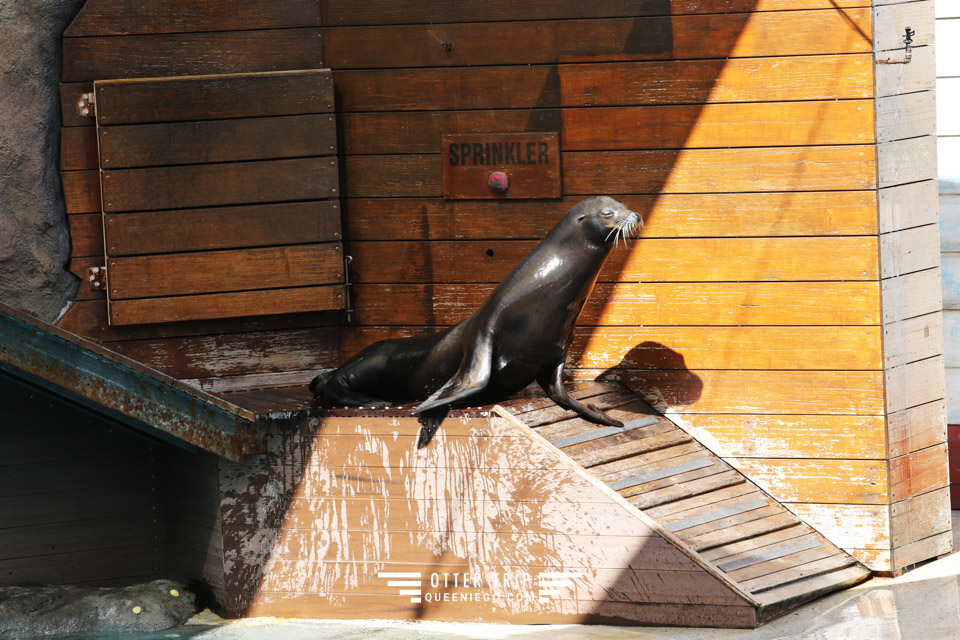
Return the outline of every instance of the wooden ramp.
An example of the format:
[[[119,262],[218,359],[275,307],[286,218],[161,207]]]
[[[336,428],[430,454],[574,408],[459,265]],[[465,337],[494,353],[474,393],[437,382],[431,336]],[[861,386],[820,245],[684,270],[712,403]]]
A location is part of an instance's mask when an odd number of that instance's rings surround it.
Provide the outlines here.
[[[690,549],[710,563],[759,603],[758,618],[762,621],[819,596],[865,580],[870,572],[851,556],[834,545],[749,480],[619,382],[588,383],[572,394],[582,401],[593,404],[624,423],[624,428],[604,427],[582,420],[545,397],[515,399],[497,406],[498,413],[517,422],[557,447],[561,452],[643,512]]]
[[[293,505],[313,505],[292,524],[290,513],[274,528],[229,524],[238,540],[269,539],[252,559],[238,558],[233,570],[256,586],[231,594],[231,601],[245,603],[231,614],[337,617],[377,617],[508,621],[526,623],[598,621],[661,625],[751,627],[824,594],[863,581],[871,573],[618,382],[587,382],[571,384],[572,394],[625,422],[624,429],[601,427],[578,418],[535,391],[497,406],[452,412],[428,449],[415,449],[418,425],[406,406],[379,410],[348,408],[316,413],[305,387],[226,393],[224,398],[257,414],[258,421],[283,420],[300,426],[277,433],[264,459],[249,468],[236,467],[231,486],[222,487],[230,512],[257,513],[276,509],[276,500],[255,490],[283,477]],[[572,575],[569,592],[548,601],[516,603],[523,594],[506,586],[492,587],[493,602],[464,605],[431,602],[426,576],[422,603],[415,606],[384,591],[381,576],[396,573],[436,574],[477,570]],[[306,529],[343,518],[374,525],[357,525],[333,547],[324,539],[333,533]],[[315,470],[290,480],[291,469]],[[358,558],[345,570],[339,558]]]

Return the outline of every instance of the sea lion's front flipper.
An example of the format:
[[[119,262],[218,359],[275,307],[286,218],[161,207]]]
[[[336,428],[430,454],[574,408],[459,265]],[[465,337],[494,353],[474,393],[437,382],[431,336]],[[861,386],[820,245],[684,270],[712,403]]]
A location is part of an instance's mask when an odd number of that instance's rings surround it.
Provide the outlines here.
[[[486,388],[491,376],[493,345],[492,337],[485,334],[478,334],[464,354],[458,371],[453,377],[411,412],[415,415],[419,415],[426,411],[444,405],[448,405],[468,397]]]
[[[562,375],[565,359],[565,354],[553,368],[546,371],[538,377],[537,381],[551,399],[563,408],[574,411],[581,417],[594,423],[623,428],[623,423],[610,417],[595,407],[581,403],[568,394],[562,384]]]

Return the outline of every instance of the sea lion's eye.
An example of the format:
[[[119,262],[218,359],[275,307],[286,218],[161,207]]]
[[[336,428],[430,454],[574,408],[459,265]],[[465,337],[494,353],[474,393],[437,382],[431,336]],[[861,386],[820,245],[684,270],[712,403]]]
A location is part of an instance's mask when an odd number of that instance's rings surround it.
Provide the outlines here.
[[[609,209],[604,209],[601,213],[602,216],[606,218],[610,217],[614,215],[614,211]]]

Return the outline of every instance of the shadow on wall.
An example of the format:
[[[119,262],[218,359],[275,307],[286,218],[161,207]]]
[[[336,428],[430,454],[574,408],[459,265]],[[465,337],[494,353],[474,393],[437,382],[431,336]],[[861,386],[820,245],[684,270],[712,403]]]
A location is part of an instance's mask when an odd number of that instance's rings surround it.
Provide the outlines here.
[[[621,380],[661,412],[670,407],[693,404],[699,400],[703,389],[703,383],[700,377],[686,367],[684,355],[662,344],[652,341],[644,341],[627,352],[618,364],[605,370],[598,378]],[[643,369],[643,377],[649,384],[639,384],[629,372]]]

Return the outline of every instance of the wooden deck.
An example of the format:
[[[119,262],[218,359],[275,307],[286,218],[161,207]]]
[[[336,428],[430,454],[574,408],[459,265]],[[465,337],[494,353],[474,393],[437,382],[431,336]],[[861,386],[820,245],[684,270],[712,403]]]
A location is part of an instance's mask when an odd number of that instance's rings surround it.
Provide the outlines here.
[[[865,580],[871,573],[854,558],[834,545],[752,482],[647,404],[644,400],[618,382],[587,382],[572,384],[574,397],[600,408],[625,423],[623,429],[599,426],[581,419],[533,390],[498,406],[459,410],[452,415],[482,417],[497,413],[538,439],[543,439],[555,446],[571,465],[586,471],[652,520],[664,537],[732,582],[758,602],[757,621],[768,619],[814,598]],[[263,420],[293,417],[300,413],[316,411],[306,386],[225,393],[224,398],[257,414]],[[410,406],[381,410],[354,408],[328,410],[329,416],[408,417]]]

